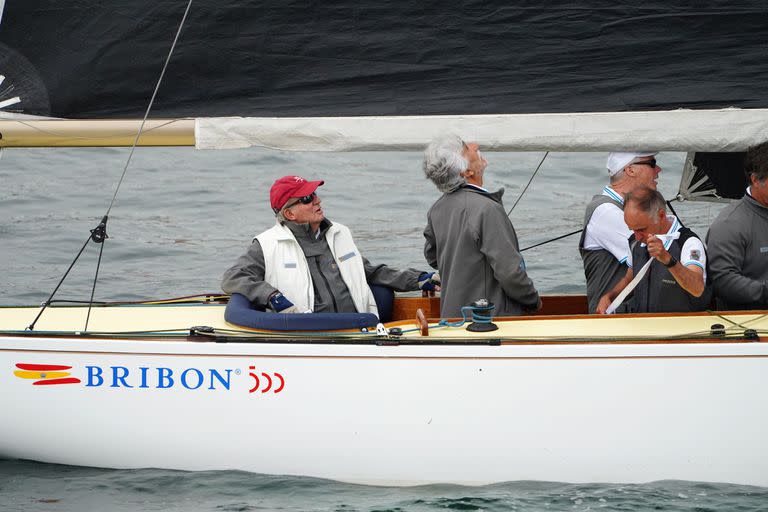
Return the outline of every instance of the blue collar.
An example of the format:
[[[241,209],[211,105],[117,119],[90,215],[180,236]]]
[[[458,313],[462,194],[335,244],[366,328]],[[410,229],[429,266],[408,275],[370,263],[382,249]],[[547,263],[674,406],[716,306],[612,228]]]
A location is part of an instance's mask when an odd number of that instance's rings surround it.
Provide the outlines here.
[[[668,216],[667,215],[668,219],[673,219],[672,225],[666,234],[669,235],[673,234],[680,230],[681,226],[678,220],[675,216]],[[665,250],[668,250],[674,240],[673,239],[669,239],[664,242],[664,246]]]
[[[618,202],[623,206],[624,204],[624,198],[609,186],[605,186],[602,193],[607,196]]]

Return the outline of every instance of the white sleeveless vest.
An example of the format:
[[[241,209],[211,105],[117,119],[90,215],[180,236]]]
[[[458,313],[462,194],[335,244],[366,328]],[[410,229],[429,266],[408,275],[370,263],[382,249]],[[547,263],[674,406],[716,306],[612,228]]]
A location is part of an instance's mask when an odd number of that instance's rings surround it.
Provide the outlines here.
[[[262,249],[265,262],[265,280],[276,288],[302,312],[312,311],[314,307],[314,290],[308,264],[299,244],[289,228],[278,224],[256,236]],[[362,258],[347,227],[334,222],[326,232],[325,237],[343,280],[347,287],[358,312],[378,314],[375,300],[366,280]]]

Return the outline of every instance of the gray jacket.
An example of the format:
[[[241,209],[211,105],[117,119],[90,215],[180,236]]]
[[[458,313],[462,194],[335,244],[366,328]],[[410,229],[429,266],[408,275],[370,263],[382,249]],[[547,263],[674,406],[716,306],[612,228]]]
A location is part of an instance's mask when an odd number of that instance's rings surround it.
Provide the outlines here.
[[[307,260],[314,289],[315,303],[314,312],[355,312],[356,308],[333,257],[324,235],[325,231],[332,225],[327,219],[320,224],[320,236],[316,237],[310,232],[309,225],[289,222],[285,224],[293,233]],[[268,306],[269,295],[278,290],[264,280],[265,272],[265,262],[261,245],[255,239],[249,248],[223,276],[222,289],[226,294],[239,293],[247,297],[255,305],[264,307]],[[412,291],[418,289],[418,278],[422,271],[414,269],[399,271],[382,264],[373,266],[367,259],[363,258],[364,270],[368,283],[387,286],[398,291]]]
[[[439,198],[429,210],[427,226],[424,231],[425,243],[424,253],[428,263],[439,270],[441,277],[441,317],[461,317],[461,307],[470,304],[478,298],[486,298],[497,306],[493,315],[520,315],[523,307],[534,308],[538,303],[539,295],[525,269],[524,261],[519,251],[516,233],[502,206],[501,199],[503,189],[491,194],[470,186],[464,186]]]
[[[722,210],[710,227],[706,239],[708,254],[708,273],[713,283],[718,309],[768,309],[768,209],[746,193],[740,200]]]

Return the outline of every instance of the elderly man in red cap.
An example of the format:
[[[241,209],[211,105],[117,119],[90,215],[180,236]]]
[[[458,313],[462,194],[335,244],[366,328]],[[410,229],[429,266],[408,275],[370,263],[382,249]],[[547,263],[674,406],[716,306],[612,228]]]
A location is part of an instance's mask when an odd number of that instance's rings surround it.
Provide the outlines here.
[[[222,289],[227,293],[238,293],[244,295],[255,305],[283,313],[328,312],[354,312],[379,314],[369,284],[386,286],[399,291],[425,290],[434,291],[439,283],[438,275],[413,269],[399,271],[383,265],[373,265],[361,255],[348,228],[340,223],[333,223],[325,217],[317,191],[324,181],[310,181],[298,176],[285,176],[275,181],[270,191],[271,206],[277,217],[276,225],[256,236],[247,252],[223,275]]]

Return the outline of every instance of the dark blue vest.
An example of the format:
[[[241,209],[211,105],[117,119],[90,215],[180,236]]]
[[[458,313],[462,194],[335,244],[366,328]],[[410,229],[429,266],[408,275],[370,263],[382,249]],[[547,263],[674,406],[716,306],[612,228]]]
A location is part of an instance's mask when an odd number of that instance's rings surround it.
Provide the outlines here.
[[[634,289],[629,308],[631,312],[643,313],[648,312],[680,312],[701,311],[709,309],[712,298],[712,287],[708,276],[702,297],[694,297],[681,287],[667,268],[660,261],[653,261],[647,273]],[[646,247],[641,245],[635,238],[633,234],[629,239],[632,256],[633,271],[638,272],[650,258]],[[680,260],[682,247],[687,239],[693,237],[698,238],[690,229],[683,227],[677,240],[673,240],[668,250],[673,257]]]

